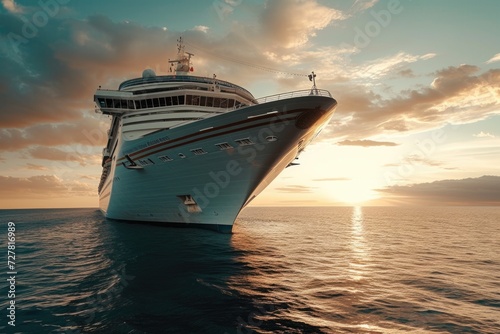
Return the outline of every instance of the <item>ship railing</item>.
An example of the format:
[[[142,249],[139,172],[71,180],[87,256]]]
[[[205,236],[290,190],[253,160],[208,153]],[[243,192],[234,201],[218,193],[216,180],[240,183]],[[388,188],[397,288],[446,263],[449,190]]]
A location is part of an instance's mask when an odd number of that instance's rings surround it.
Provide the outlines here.
[[[269,102],[297,97],[308,96],[317,96],[332,97],[329,91],[323,89],[319,89],[313,88],[314,89],[302,90],[294,91],[285,93],[277,94],[259,98],[256,100],[259,104]]]

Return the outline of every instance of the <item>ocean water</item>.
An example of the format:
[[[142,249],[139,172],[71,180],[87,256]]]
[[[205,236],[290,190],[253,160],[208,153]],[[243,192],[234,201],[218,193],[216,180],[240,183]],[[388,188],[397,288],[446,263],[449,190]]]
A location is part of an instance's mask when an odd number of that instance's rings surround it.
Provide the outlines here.
[[[105,220],[96,209],[0,210],[0,234],[4,263],[0,265],[0,333],[397,333],[500,333],[500,207],[442,207],[408,208],[383,207],[259,208],[244,209],[238,220],[231,236],[205,230],[154,226]],[[15,222],[15,298],[8,298],[10,286],[7,264],[8,221]],[[9,325],[9,302],[15,300],[15,327]]]

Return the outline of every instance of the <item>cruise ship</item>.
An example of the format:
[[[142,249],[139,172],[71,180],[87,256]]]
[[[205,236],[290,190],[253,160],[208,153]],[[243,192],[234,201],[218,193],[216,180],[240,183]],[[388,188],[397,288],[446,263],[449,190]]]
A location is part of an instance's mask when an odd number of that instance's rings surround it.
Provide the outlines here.
[[[235,84],[212,77],[194,76],[191,60],[193,54],[186,52],[184,42],[179,38],[176,58],[170,61],[171,75],[157,75],[150,69],[144,70],[142,77],[124,81],[117,90],[98,88],[94,97],[96,112],[111,116],[111,123],[106,146],[103,150],[101,179],[98,188],[100,210],[110,219],[210,228],[225,233],[231,233],[234,222],[239,213],[286,168],[297,164],[298,156],[330,120],[337,103],[328,91],[316,88],[314,71],[308,78],[315,83],[311,89],[288,92],[256,99],[249,91]]]

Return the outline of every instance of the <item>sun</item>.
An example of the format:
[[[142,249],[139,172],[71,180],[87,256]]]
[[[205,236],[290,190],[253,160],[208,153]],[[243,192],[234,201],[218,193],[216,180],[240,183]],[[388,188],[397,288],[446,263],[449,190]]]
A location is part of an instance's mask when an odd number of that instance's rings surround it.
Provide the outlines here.
[[[352,181],[347,181],[340,184],[338,182],[330,187],[329,186],[328,192],[333,200],[337,202],[341,202],[352,205],[359,204],[374,199],[378,198],[377,194],[368,184],[364,182],[351,180]]]

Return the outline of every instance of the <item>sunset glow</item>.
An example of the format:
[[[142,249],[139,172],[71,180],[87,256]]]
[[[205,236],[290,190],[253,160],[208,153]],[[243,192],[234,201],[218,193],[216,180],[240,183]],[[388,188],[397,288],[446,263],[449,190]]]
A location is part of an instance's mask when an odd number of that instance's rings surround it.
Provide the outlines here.
[[[194,75],[220,78],[245,87],[257,97],[312,87],[307,75],[315,70],[318,88],[329,90],[338,102],[338,108],[330,123],[298,159],[300,166],[289,167],[251,204],[255,206],[370,205],[416,204],[471,205],[500,205],[500,24],[500,2],[444,1],[439,2],[356,0],[297,0],[189,1],[172,3],[156,0],[143,4],[138,2],[94,1],[58,3],[49,9],[33,2],[8,0],[0,3],[0,57],[2,61],[0,72],[1,125],[0,136],[0,208],[57,207],[97,207],[97,188],[101,172],[101,152],[106,143],[109,118],[94,112],[93,96],[97,88],[116,89],[122,81],[140,76],[144,69],[151,68],[158,74],[169,74],[168,59],[174,56],[177,37],[184,36],[187,51],[194,53]]]

